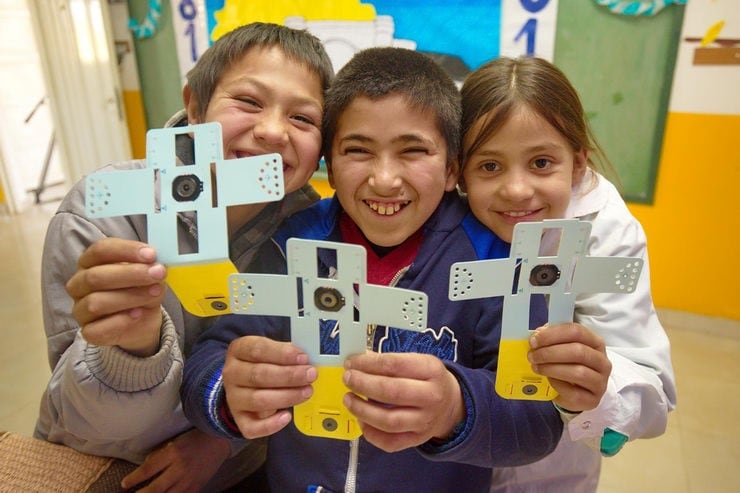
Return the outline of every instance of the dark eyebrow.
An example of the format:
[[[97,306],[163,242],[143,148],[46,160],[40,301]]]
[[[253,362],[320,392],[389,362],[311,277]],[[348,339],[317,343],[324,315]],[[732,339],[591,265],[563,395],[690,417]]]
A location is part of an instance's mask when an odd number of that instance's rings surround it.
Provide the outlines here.
[[[435,145],[434,141],[430,139],[424,138],[416,134],[403,134],[392,139],[392,143],[422,143],[431,145]],[[352,140],[364,143],[373,142],[373,139],[363,134],[357,133],[351,133],[343,137],[340,141],[341,142]]]

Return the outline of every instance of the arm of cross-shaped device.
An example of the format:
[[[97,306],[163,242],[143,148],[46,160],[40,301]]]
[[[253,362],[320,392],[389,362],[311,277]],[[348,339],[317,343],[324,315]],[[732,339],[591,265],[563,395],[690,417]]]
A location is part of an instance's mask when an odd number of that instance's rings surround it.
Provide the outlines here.
[[[450,270],[449,299],[453,301],[501,296],[512,293],[515,271],[515,258],[500,259],[460,262],[453,263]]]
[[[578,293],[632,293],[635,289],[644,264],[641,259],[632,257],[592,257],[584,256],[579,259],[575,269],[573,281],[573,292]]]
[[[362,326],[368,323],[402,329],[417,331],[424,331],[427,326],[427,314],[428,298],[426,293],[417,291],[385,286],[369,284],[361,287],[360,304],[360,317]]]
[[[243,158],[224,160],[216,162],[216,182],[218,191],[217,199],[219,207],[274,201],[282,199],[284,195],[284,185],[282,167],[282,157],[276,153]]]
[[[288,276],[265,274],[233,274],[228,277],[232,313],[236,314],[259,315],[294,316],[298,315],[298,298],[295,279]]]

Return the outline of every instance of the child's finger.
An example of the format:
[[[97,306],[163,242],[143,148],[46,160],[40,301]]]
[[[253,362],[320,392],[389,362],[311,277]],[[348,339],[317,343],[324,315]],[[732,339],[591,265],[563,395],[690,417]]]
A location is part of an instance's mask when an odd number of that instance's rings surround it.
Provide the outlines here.
[[[82,268],[88,268],[94,266],[113,263],[129,262],[134,263],[153,263],[156,259],[156,252],[150,245],[138,241],[109,237],[96,241],[85,250],[78,259],[78,265]]]
[[[419,353],[386,353],[366,352],[366,353],[349,357],[345,362],[345,369],[357,370],[369,374],[384,376],[404,378],[419,380],[426,380],[439,376],[441,371],[446,371],[439,359],[433,356]]]
[[[291,343],[272,340],[266,337],[258,336],[245,336],[234,340],[230,343],[226,357],[232,357],[242,361],[257,363],[269,363],[279,365],[308,365],[308,356],[299,348]]]
[[[546,326],[538,329],[530,338],[530,344],[532,348],[537,348],[567,343],[580,343],[599,350],[603,350],[605,346],[603,339],[595,333],[582,325],[573,323],[565,323],[552,326]]]
[[[564,364],[581,365],[595,370],[601,372],[608,372],[611,365],[605,353],[583,344],[579,343],[567,343],[551,346],[546,346],[531,350],[527,356],[530,363],[539,365],[548,364]]]

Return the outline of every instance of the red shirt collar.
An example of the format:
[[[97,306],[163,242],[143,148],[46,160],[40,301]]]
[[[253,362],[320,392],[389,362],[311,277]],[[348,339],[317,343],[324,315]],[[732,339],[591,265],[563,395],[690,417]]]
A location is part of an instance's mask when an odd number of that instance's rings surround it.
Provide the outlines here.
[[[423,234],[421,228],[411,236],[384,256],[380,257],[376,254],[372,244],[367,240],[359,228],[346,213],[342,212],[339,219],[339,224],[342,240],[347,243],[363,246],[367,253],[367,282],[372,284],[389,285],[395,275],[402,269],[412,264],[418,252],[423,240]]]

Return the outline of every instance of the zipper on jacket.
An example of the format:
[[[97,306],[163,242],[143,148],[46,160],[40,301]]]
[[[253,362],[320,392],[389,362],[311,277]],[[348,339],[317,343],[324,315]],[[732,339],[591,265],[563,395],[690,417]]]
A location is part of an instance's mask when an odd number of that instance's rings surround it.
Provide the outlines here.
[[[346,475],[346,479],[344,493],[355,493],[356,489],[356,481],[359,452],[360,438],[355,438],[349,442],[350,451],[348,467]]]
[[[349,444],[350,448],[348,466],[346,474],[346,479],[344,493],[354,493],[356,489],[356,481],[359,453],[360,438],[352,440]],[[377,324],[369,324],[366,330],[366,343],[367,349],[372,350],[374,346],[374,338]],[[395,286],[403,275],[410,269],[410,265],[398,271],[390,281],[389,286],[391,287]],[[357,307],[356,301],[354,306]]]

